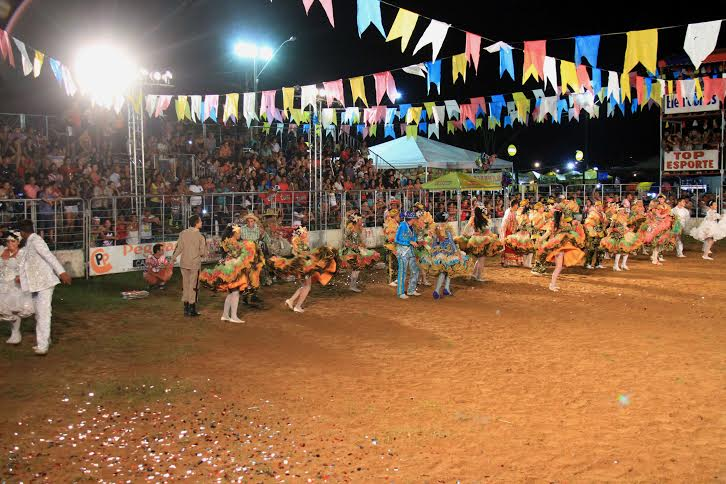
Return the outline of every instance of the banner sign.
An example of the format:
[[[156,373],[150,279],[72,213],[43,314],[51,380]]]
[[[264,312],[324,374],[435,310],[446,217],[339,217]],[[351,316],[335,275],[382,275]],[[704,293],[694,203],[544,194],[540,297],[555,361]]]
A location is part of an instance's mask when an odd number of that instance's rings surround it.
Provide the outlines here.
[[[673,151],[664,153],[664,163],[663,172],[718,172],[720,168],[719,159],[719,150],[692,150],[690,151]]]
[[[693,100],[689,100],[686,98],[678,98],[676,94],[665,96],[665,101],[664,114],[692,113],[696,112],[715,111],[720,109],[719,101],[716,95],[713,95],[710,100],[700,99],[695,95]]]
[[[145,269],[145,262],[147,257],[152,254],[154,243],[147,243],[143,244],[130,244],[106,247],[93,247],[89,249],[89,275],[95,276],[134,271],[141,271]],[[216,261],[219,242],[216,238],[209,238],[207,241],[208,257],[204,262]],[[170,259],[176,246],[176,241],[171,242],[160,242],[166,258]]]
[[[491,191],[498,191],[502,189],[502,172],[497,172],[495,173],[478,173],[472,174],[473,177],[478,179],[484,183],[486,187],[482,190]]]

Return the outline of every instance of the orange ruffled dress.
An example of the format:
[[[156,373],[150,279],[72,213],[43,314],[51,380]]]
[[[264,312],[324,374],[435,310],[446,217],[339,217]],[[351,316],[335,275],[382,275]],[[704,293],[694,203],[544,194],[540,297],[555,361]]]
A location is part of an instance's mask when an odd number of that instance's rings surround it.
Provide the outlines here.
[[[559,230],[555,230],[554,221],[548,222],[546,232],[542,238],[542,242],[538,250],[538,255],[544,255],[547,262],[553,263],[559,253],[564,253],[563,265],[569,267],[582,265],[585,253],[580,249],[585,245],[586,237],[582,225],[575,221],[567,221],[564,217],[561,222]]]
[[[292,239],[293,257],[289,258],[275,256],[270,258],[271,263],[274,270],[284,276],[293,276],[299,279],[306,277],[311,277],[313,281],[319,282],[323,285],[327,285],[330,282],[337,271],[337,252],[333,249],[327,246],[323,246],[313,251],[310,250],[307,231],[295,234]]]
[[[237,240],[233,238],[227,238],[221,242],[220,247],[225,255],[219,264],[210,269],[203,270],[200,274],[199,279],[201,283],[216,291],[225,292],[237,290],[243,292],[250,289],[260,288],[260,275],[265,263],[265,258],[254,242],[246,240]]]
[[[340,250],[341,267],[345,268],[349,267],[355,270],[359,270],[364,269],[374,264],[379,261],[380,255],[377,251],[366,248],[362,240],[360,228],[354,223],[348,223],[345,229],[343,246]]]

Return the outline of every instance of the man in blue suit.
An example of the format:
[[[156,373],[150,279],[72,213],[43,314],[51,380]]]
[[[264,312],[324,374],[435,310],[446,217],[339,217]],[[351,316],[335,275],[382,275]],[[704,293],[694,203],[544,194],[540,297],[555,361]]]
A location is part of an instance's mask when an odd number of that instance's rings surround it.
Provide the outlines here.
[[[418,278],[418,267],[413,249],[417,246],[417,241],[415,232],[409,224],[410,221],[416,217],[415,213],[409,211],[404,213],[403,221],[399,225],[395,238],[397,261],[398,259],[398,275],[397,294],[400,299],[408,299],[409,296],[420,296],[421,294],[416,291],[416,287]],[[405,281],[407,273],[409,274],[408,289],[406,292]]]

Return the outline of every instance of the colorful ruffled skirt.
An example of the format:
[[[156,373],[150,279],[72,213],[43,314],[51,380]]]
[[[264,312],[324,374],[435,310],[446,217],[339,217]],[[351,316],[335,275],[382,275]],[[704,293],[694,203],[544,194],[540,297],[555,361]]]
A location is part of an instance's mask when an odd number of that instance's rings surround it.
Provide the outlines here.
[[[425,267],[426,271],[434,275],[445,273],[452,277],[462,277],[471,275],[476,260],[460,251],[452,254],[441,251],[436,251],[434,248],[431,253],[431,257],[429,262]]]
[[[700,241],[705,241],[706,239],[711,238],[715,241],[720,240],[726,236],[726,223],[708,220],[703,222],[698,226],[690,231],[690,236]]]
[[[613,232],[602,239],[600,243],[600,248],[612,254],[631,254],[636,252],[640,247],[642,243],[637,234],[629,230],[622,234]]]
[[[199,276],[200,282],[206,286],[216,291],[227,292],[236,290],[242,291],[260,288],[260,275],[265,263],[264,257],[253,242],[244,241],[244,249],[238,257],[227,258],[212,268],[203,270]]]
[[[534,252],[535,247],[530,232],[523,230],[521,230],[506,237],[504,242],[505,246],[511,248],[515,252],[519,254],[525,254]]]
[[[672,228],[671,219],[665,218],[658,220],[645,221],[640,228],[638,235],[644,246],[659,248],[664,236],[668,238],[668,234]]]
[[[323,246],[308,254],[298,255],[291,258],[276,257],[272,257],[270,261],[274,270],[284,276],[293,276],[299,279],[310,277],[315,281],[319,282],[323,285],[327,285],[333,277],[337,271],[337,254],[335,250],[327,246]]]
[[[339,252],[342,268],[350,268],[353,270],[361,270],[373,265],[380,260],[380,255],[377,251],[363,247],[342,247]]]
[[[571,232],[562,232],[548,238],[546,241],[541,244],[538,253],[545,254],[545,260],[553,264],[558,254],[564,253],[563,265],[569,267],[582,265],[583,260],[585,255],[579,246],[577,238],[573,240],[573,236]]]
[[[504,249],[504,245],[498,236],[490,231],[488,231],[480,235],[473,235],[469,237],[460,236],[455,238],[458,247],[469,255],[476,258],[481,257],[493,257],[500,254]]]

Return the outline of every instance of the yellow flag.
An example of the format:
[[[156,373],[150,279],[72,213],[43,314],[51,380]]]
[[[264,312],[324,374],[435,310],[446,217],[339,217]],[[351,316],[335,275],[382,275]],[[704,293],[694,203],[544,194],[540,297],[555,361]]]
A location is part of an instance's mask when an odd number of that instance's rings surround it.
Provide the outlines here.
[[[482,127],[483,125],[483,119],[481,118],[477,118],[476,123],[475,125],[477,129]]]
[[[361,76],[349,79],[353,99],[353,103],[355,103],[357,99],[361,99],[365,106],[368,107],[368,103],[366,98],[365,91],[364,78]]]
[[[521,92],[517,92],[512,94],[517,110],[517,116],[520,121],[524,123],[528,116],[530,111],[530,100]]]
[[[269,134],[270,130],[270,123],[268,122],[264,122],[263,127],[263,133],[268,134]]]
[[[456,83],[459,75],[461,74],[463,81],[466,82],[466,75],[467,59],[465,53],[461,53],[452,57],[452,75],[453,83]]]
[[[406,136],[407,138],[411,137],[416,138],[418,133],[418,127],[415,125],[411,125],[406,127]]]
[[[570,86],[574,92],[579,92],[580,86],[579,81],[577,75],[575,64],[571,62],[562,60],[560,63],[560,72],[562,87],[562,91],[564,94],[567,90],[567,86]]]
[[[282,87],[283,97],[283,108],[285,111],[290,110],[293,108],[294,101],[295,87]]]
[[[430,119],[433,117],[434,113],[434,109],[433,109],[436,104],[435,102],[424,102],[424,107],[426,110],[428,118]]]
[[[223,118],[223,123],[226,123],[229,118],[232,117],[237,121],[238,119],[238,111],[239,93],[228,93],[225,100]],[[177,114],[178,116],[178,109]]]
[[[667,90],[669,95],[673,95],[675,94],[674,87],[674,81],[670,80],[668,80],[667,83]]]
[[[369,133],[369,137],[376,137],[377,135],[377,124],[372,124],[369,128],[368,135]]]
[[[658,33],[657,29],[648,29],[650,30],[634,31],[627,32],[627,45],[624,63],[624,72],[629,72],[640,62],[650,73],[654,74],[656,69],[658,38]]]
[[[33,66],[33,73],[35,78],[39,77],[42,67],[44,60],[45,54],[42,52],[36,50],[35,53],[34,61]]]
[[[654,102],[660,106],[661,106],[662,95],[661,88],[661,84],[656,81],[652,83],[651,90],[651,99],[655,101]]]
[[[298,122],[298,123],[302,121],[302,109],[292,108],[290,110],[290,120],[293,121]]]
[[[404,9],[400,8],[386,39],[387,43],[398,38],[401,38],[401,52],[404,52],[410,39],[418,19],[419,15]]]
[[[177,116],[178,121],[183,121],[185,118],[185,113],[187,112],[188,104],[187,96],[178,96],[175,102],[175,108]]]
[[[302,122],[309,123],[311,122],[311,112],[309,111],[304,111],[302,115]]]
[[[452,121],[448,121],[447,124],[447,134],[450,134],[455,132],[455,128],[453,123]],[[408,132],[407,133],[408,135]]]
[[[626,99],[631,100],[631,90],[629,74],[626,72],[622,73],[620,78],[621,90],[621,101],[624,101]]]
[[[406,123],[412,123],[418,124],[421,117],[422,107],[410,107],[406,114]]]
[[[698,98],[701,99],[703,98],[703,92],[701,86],[701,82],[699,78],[695,78],[695,91]]]

